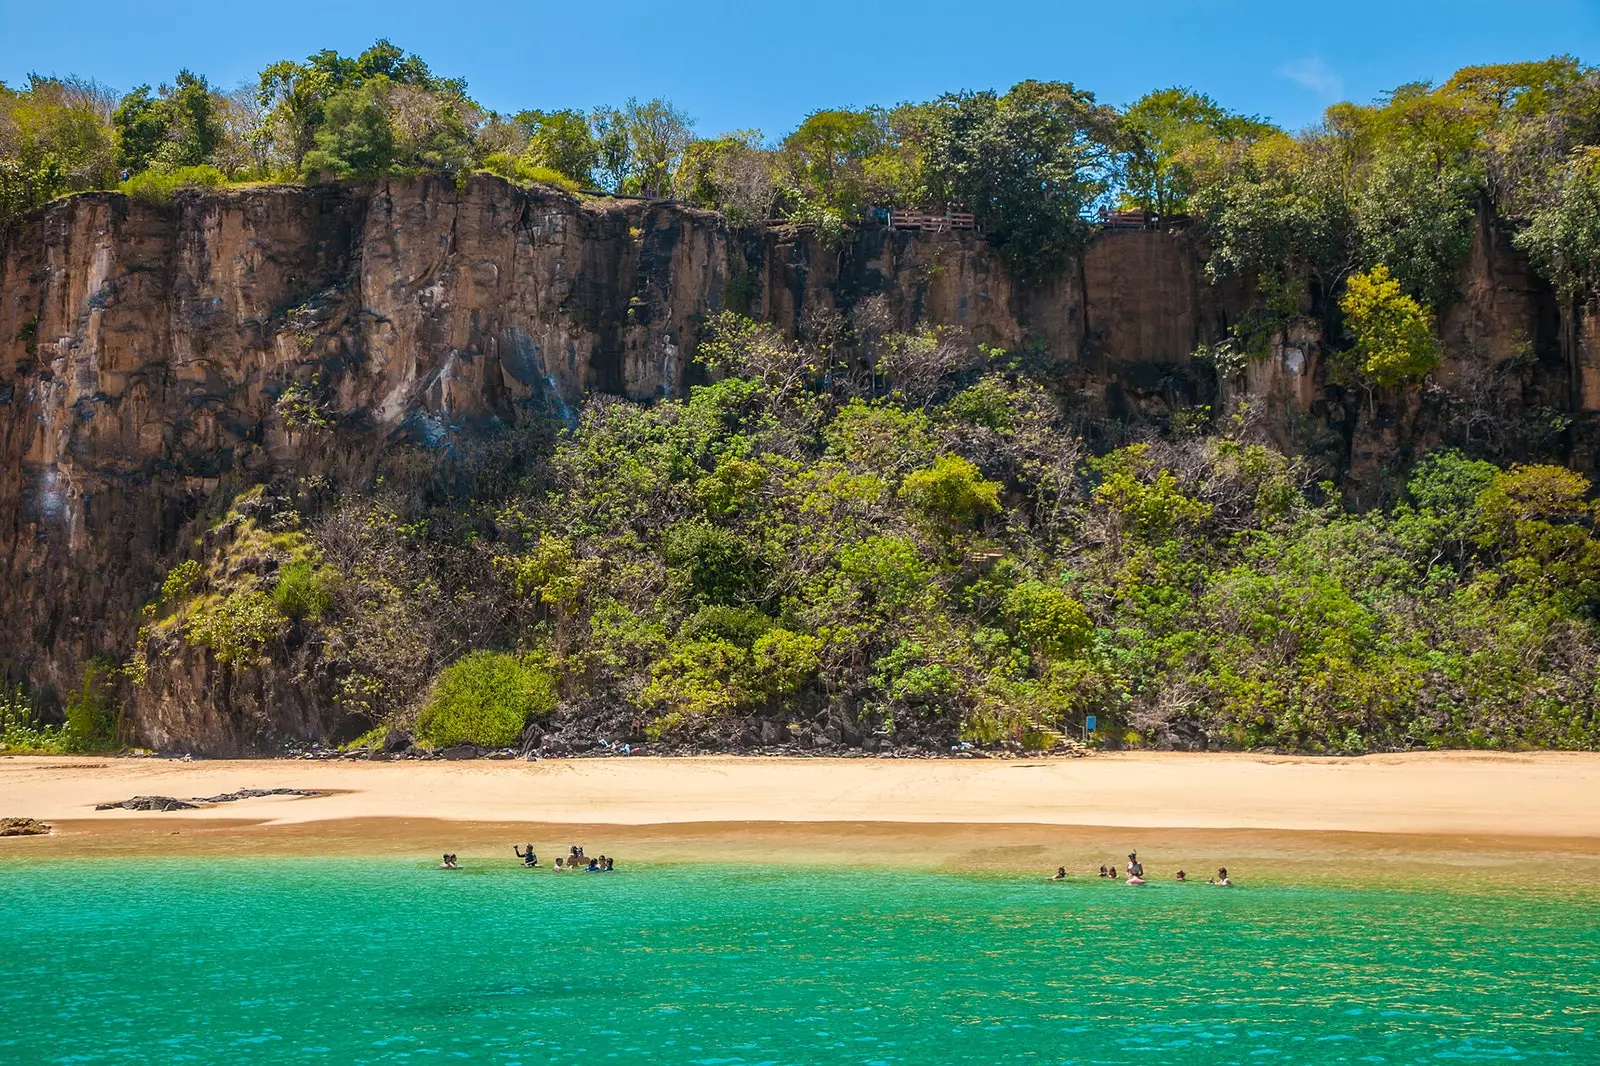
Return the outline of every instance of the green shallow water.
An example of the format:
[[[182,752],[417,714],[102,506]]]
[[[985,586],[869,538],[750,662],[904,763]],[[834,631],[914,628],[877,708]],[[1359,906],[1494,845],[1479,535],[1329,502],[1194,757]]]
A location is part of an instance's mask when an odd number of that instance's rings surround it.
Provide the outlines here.
[[[1065,884],[932,874],[774,867],[646,867],[597,876],[502,868],[445,872],[417,863],[287,860],[0,863],[0,1063],[554,1063],[605,1060],[695,1064],[1048,1062],[1057,1063],[1430,1063],[1600,1060],[1600,899],[1315,888],[1156,885],[1141,891],[1093,879]]]

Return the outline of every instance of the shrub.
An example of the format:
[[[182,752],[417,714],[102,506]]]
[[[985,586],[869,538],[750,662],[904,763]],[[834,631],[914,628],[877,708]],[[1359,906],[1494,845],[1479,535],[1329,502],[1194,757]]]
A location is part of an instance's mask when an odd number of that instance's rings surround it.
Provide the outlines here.
[[[169,170],[147,170],[131,177],[119,185],[119,190],[131,198],[148,204],[159,205],[169,203],[176,192],[186,189],[222,187],[228,183],[225,175],[212,165],[177,167]]]
[[[975,465],[963,457],[947,454],[937,459],[931,468],[916,471],[906,477],[899,495],[913,508],[934,523],[969,527],[983,515],[1000,513],[999,483],[983,479]]]
[[[110,662],[96,659],[86,665],[81,688],[68,697],[65,710],[64,742],[68,750],[79,752],[103,750],[117,745],[120,720],[120,713],[116,698],[117,670]]]
[[[19,688],[9,695],[0,690],[0,748],[11,753],[55,753],[64,750],[64,731],[59,727],[46,726],[39,723],[31,702]]]
[[[553,676],[541,663],[527,656],[478,650],[445,668],[440,674],[418,720],[417,739],[436,748],[467,742],[488,747],[505,747],[517,744],[528,719],[548,716],[555,708],[556,694]]]
[[[272,600],[261,591],[234,593],[195,613],[186,624],[185,632],[190,640],[211,649],[220,664],[246,663],[258,656],[267,640],[279,632],[282,618]]]
[[[284,567],[271,594],[272,602],[280,614],[293,621],[315,620],[321,617],[331,601],[332,590],[337,578],[336,572],[327,567],[321,567],[309,562],[300,562]]]
[[[200,562],[193,560],[186,560],[169,571],[162,584],[161,599],[164,604],[172,606],[188,596],[204,574]]]
[[[529,161],[526,157],[517,157],[505,152],[489,154],[483,161],[482,171],[499,176],[517,185],[544,185],[556,187],[570,193],[580,192],[581,184],[559,171]]]

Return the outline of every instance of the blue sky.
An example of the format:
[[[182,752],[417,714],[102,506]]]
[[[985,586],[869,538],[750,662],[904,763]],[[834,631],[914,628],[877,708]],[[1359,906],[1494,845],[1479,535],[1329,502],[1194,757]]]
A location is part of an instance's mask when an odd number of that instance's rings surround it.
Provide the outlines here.
[[[265,64],[328,47],[355,53],[380,36],[422,55],[438,73],[465,76],[476,99],[494,109],[581,107],[661,94],[694,116],[702,135],[749,127],[780,137],[812,109],[925,99],[954,88],[1002,88],[1025,78],[1068,80],[1111,103],[1125,104],[1152,88],[1181,84],[1209,93],[1226,106],[1298,128],[1336,99],[1366,100],[1404,81],[1445,78],[1458,66],[1570,53],[1600,64],[1600,0],[1260,2],[967,2],[850,3],[839,0],[643,3],[625,0],[586,4],[270,0],[266,3],[178,0],[0,0],[0,79],[15,85],[30,72],[91,75],[117,89],[166,80],[186,65],[227,89],[246,82]]]

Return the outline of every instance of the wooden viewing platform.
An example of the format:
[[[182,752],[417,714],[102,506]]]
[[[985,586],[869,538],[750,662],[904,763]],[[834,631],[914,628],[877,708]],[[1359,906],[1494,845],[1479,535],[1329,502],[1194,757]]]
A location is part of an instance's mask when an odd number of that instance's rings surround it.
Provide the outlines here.
[[[919,230],[929,232],[946,232],[954,230],[972,230],[976,228],[974,215],[970,213],[954,212],[947,212],[940,214],[895,209],[889,212],[889,224],[892,229]]]

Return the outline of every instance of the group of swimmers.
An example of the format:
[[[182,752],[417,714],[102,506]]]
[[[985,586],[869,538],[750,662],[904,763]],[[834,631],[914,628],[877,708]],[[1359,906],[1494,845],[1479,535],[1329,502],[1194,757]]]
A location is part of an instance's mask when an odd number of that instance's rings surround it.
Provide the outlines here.
[[[1136,853],[1129,853],[1125,884],[1139,886],[1149,883],[1145,880],[1143,864],[1138,860]],[[1230,878],[1226,866],[1218,869],[1216,876],[1207,880],[1206,884],[1221,887],[1232,887],[1233,883]],[[1098,877],[1119,880],[1119,874],[1115,865],[1100,865]],[[1067,880],[1068,876],[1065,867],[1058,867],[1057,873],[1048,880],[1055,881]],[[1191,883],[1185,870],[1179,869],[1176,873],[1175,880],[1180,883]]]
[[[594,857],[586,856],[582,845],[570,845],[568,856],[556,858],[553,868],[554,872],[564,872],[572,870],[581,870],[585,872],[610,872],[614,870],[614,859],[601,855]],[[525,869],[539,868],[538,857],[532,844],[528,843],[520,847],[513,845],[514,854],[521,860]],[[455,853],[444,853],[440,869],[460,869]]]
[[[587,858],[581,845],[571,845],[567,857],[557,857],[553,868],[556,873],[573,870],[582,870],[586,872],[611,872],[614,868],[614,859],[602,855]],[[532,859],[532,846],[528,844],[528,854],[531,860],[525,860],[525,866],[535,866],[537,861]]]

